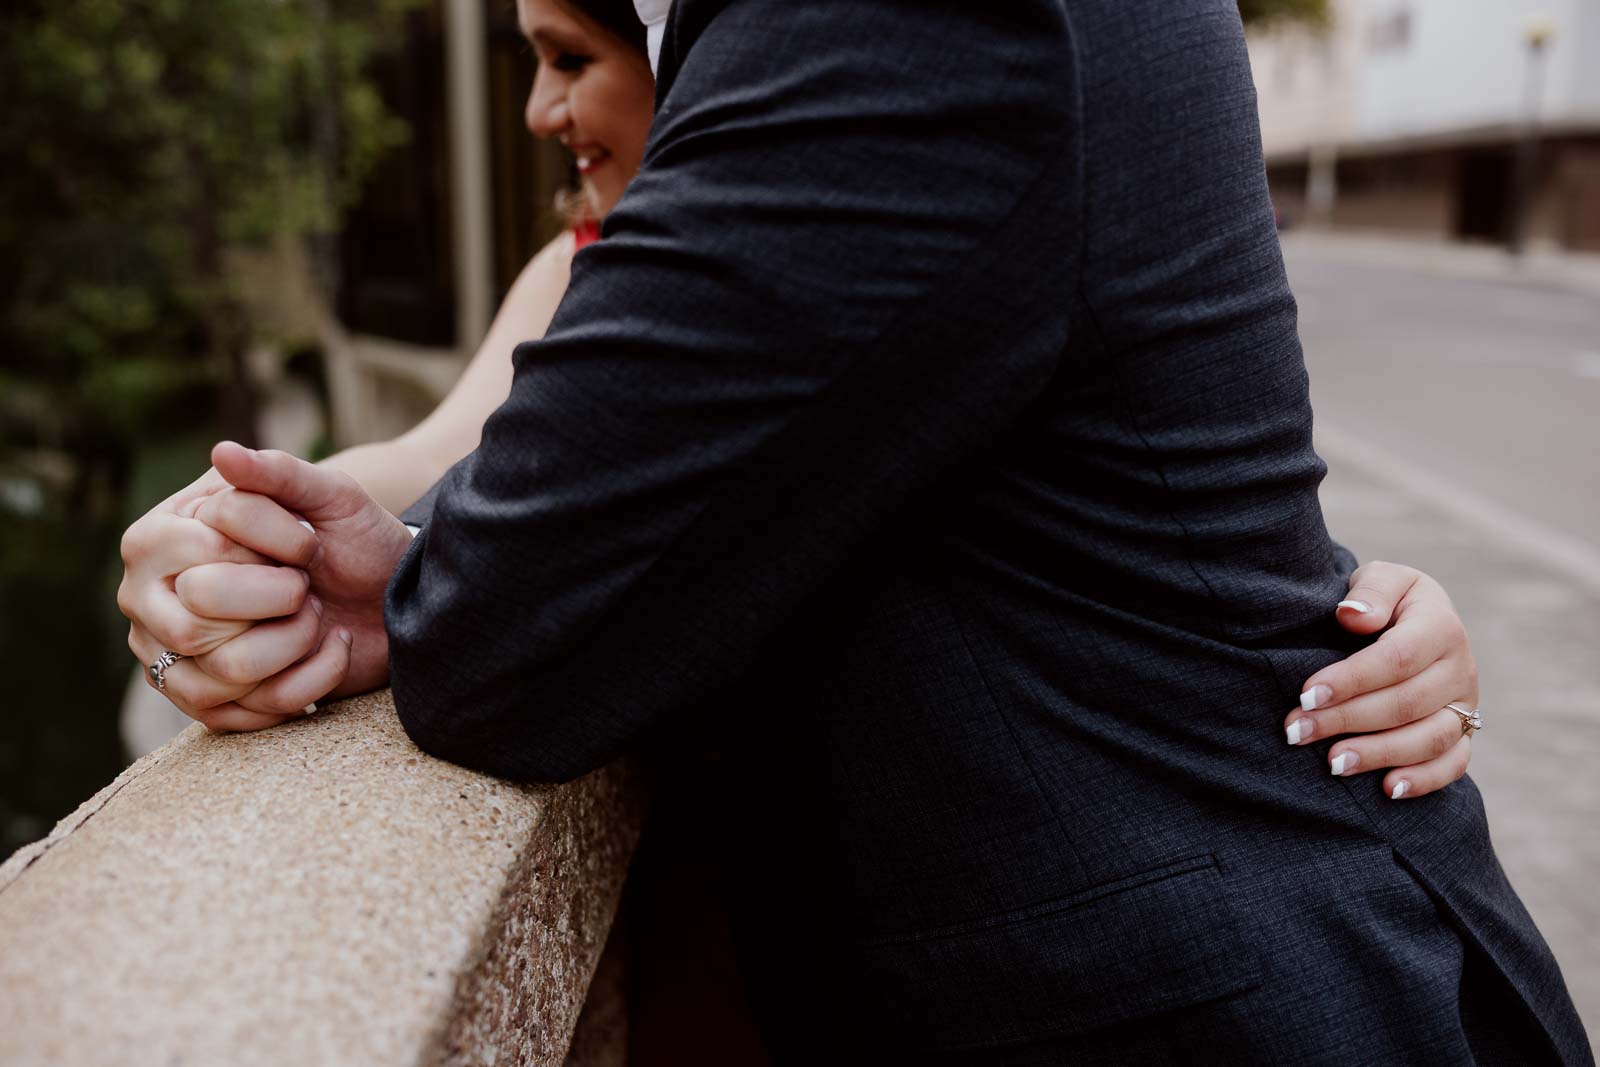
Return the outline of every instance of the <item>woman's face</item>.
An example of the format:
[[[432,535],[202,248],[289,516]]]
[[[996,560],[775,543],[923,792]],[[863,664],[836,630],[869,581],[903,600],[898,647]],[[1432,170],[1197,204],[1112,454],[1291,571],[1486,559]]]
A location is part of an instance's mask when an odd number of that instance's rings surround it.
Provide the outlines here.
[[[536,137],[557,137],[573,154],[600,215],[609,213],[641,164],[653,110],[654,80],[645,55],[563,0],[518,0],[519,24],[535,51],[539,65],[525,111],[525,124]]]

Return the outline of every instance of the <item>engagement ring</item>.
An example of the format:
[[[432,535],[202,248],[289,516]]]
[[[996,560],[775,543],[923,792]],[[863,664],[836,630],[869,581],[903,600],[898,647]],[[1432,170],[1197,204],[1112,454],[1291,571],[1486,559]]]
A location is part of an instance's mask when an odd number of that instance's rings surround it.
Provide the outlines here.
[[[1469,710],[1458,704],[1453,702],[1444,706],[1453,712],[1461,719],[1462,733],[1465,737],[1483,728],[1484,723],[1480,708]]]

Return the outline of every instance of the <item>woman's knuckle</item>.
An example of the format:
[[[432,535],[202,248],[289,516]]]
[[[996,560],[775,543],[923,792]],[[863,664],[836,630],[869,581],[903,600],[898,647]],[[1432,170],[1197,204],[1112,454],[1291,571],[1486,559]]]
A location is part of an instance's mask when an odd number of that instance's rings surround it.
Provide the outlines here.
[[[1388,662],[1395,677],[1400,678],[1409,678],[1415,674],[1415,653],[1406,641],[1397,639],[1392,642],[1388,650]]]
[[[294,705],[291,697],[287,695],[278,687],[263,687],[251,695],[250,710],[268,714],[285,714],[304,706],[304,701],[298,705]]]
[[[197,533],[197,547],[202,555],[210,559],[220,559],[226,555],[231,542],[223,533],[209,525],[202,523]]]
[[[188,658],[208,652],[209,636],[197,622],[188,620],[176,624],[168,635],[172,645],[170,650]]]
[[[125,567],[131,567],[142,553],[137,532],[137,524],[124,532],[119,544],[119,553]]]
[[[169,628],[166,640],[168,650],[183,656],[192,656],[200,654],[200,636],[196,627],[186,622],[180,622]]]
[[[126,574],[119,584],[116,594],[116,602],[118,609],[123,615],[131,620],[135,617],[134,604],[134,598],[132,590],[132,585]]]
[[[1420,715],[1419,699],[1416,693],[1403,689],[1394,696],[1391,712],[1392,721],[1394,725],[1402,725],[1416,720]]]
[[[222,531],[208,526],[206,533],[206,540],[204,546],[205,557],[211,561],[217,562],[226,560],[232,552],[235,542]]]
[[[1319,737],[1336,736],[1352,732],[1351,727],[1351,718],[1349,709],[1341,707],[1331,709],[1314,716],[1315,724],[1315,731],[1314,736]]]
[[[222,524],[233,525],[245,517],[246,507],[245,494],[236,489],[230,489],[217,495],[217,505],[219,520]]]
[[[205,572],[197,568],[190,568],[179,573],[174,580],[174,591],[180,602],[193,611],[196,602],[204,599],[203,591],[206,586]]]
[[[169,676],[162,694],[168,701],[185,714],[192,717],[203,711],[210,705],[206,702],[194,700],[187,691],[187,687],[180,681]]]
[[[288,622],[275,626],[274,657],[280,665],[286,666],[304,659],[318,647],[318,621],[314,613],[305,611],[306,619],[296,615]]]
[[[306,584],[297,577],[290,581],[287,570],[284,576],[279,578],[281,599],[278,607],[277,616],[292,616],[300,612],[308,593]]]
[[[222,683],[235,686],[245,684],[251,681],[250,672],[251,668],[248,657],[237,652],[230,651],[226,645],[208,654],[205,666],[206,672]]]
[[[1342,694],[1347,698],[1376,691],[1382,688],[1385,683],[1381,675],[1382,663],[1377,659],[1366,654],[1373,650],[1367,649],[1340,665],[1346,672],[1338,677],[1338,682],[1331,682],[1336,693]]]

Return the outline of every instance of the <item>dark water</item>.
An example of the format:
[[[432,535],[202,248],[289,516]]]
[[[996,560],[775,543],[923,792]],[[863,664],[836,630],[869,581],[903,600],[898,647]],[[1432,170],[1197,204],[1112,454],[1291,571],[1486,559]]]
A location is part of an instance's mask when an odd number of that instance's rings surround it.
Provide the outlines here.
[[[215,431],[201,423],[192,436],[140,452],[119,519],[93,524],[65,515],[59,509],[19,507],[17,501],[0,500],[0,648],[8,668],[0,692],[0,859],[47,833],[55,823],[114,778],[129,763],[119,730],[120,705],[135,662],[127,647],[128,622],[116,608],[115,595],[123,572],[119,549],[122,532],[133,519],[205,471]]]
[[[0,858],[47,832],[53,824],[116,775],[126,763],[118,728],[119,703],[132,661],[126,647],[126,627],[114,607],[115,578],[120,576],[119,527],[88,528],[59,521],[12,516],[0,528],[0,642],[9,663],[0,716]]]

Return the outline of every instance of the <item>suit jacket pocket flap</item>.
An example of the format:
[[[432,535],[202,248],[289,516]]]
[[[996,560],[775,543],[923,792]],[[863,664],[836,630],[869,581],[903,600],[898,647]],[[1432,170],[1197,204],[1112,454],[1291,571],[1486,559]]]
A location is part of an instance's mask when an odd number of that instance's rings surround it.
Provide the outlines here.
[[[1183,860],[1023,909],[955,926],[859,943],[855,953],[861,965],[855,1001],[865,1031],[920,1035],[930,1048],[980,1047],[1075,1034],[1228,995],[1258,983],[1259,963],[1247,946],[1227,885],[1210,854]]]

